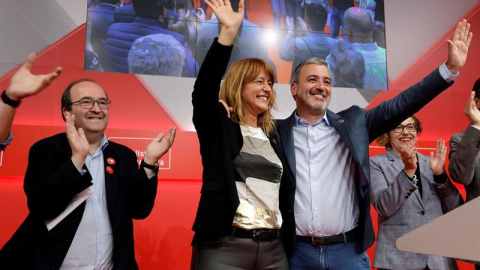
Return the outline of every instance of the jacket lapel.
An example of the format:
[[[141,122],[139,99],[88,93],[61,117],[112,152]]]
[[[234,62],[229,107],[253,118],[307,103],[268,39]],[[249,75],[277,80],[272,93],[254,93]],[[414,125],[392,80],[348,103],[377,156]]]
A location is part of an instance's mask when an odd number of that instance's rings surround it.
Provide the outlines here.
[[[337,132],[347,148],[350,154],[355,161],[357,168],[358,172],[356,180],[356,187],[359,191],[359,195],[364,199],[369,197],[369,179],[370,177],[368,169],[369,165],[367,162],[366,166],[368,166],[367,170],[362,167],[361,156],[359,153],[359,146],[355,147],[352,141],[354,135],[349,132],[348,126],[349,124],[345,118],[327,109],[327,117],[330,125],[334,127]]]
[[[349,149],[350,153],[358,164],[360,164],[360,161],[356,154],[357,152],[354,147],[351,138],[351,134],[349,134],[347,126],[346,120],[339,115],[332,112],[333,111],[327,110],[327,117],[329,121],[330,125],[332,125],[338,133],[340,137],[345,144],[348,149]]]
[[[418,154],[417,153],[419,160],[420,172],[421,176],[422,194],[421,201],[426,203],[428,201],[430,193],[430,183],[429,170],[430,172],[429,160],[425,156]]]
[[[113,199],[117,191],[113,189],[117,186],[112,184],[116,181],[116,176],[119,172],[117,167],[120,166],[119,161],[115,153],[112,149],[111,145],[107,145],[107,147],[103,150],[104,160],[105,190],[107,205],[108,210],[114,208],[112,197]]]
[[[296,172],[295,151],[293,135],[293,127],[295,123],[295,110],[291,116],[283,121],[279,130],[279,134],[281,139],[281,143],[284,151],[287,162],[294,176],[294,180],[296,177]]]
[[[404,164],[400,157],[398,157],[396,153],[392,150],[387,151],[387,155],[390,161],[392,161],[392,166],[396,171],[398,173],[403,173],[404,165]],[[423,209],[425,208],[418,188],[417,190],[415,190],[413,194],[414,194],[417,200]],[[421,172],[422,181],[423,183],[423,176]],[[421,155],[417,154],[420,159]],[[420,168],[420,171],[422,171],[422,168]]]

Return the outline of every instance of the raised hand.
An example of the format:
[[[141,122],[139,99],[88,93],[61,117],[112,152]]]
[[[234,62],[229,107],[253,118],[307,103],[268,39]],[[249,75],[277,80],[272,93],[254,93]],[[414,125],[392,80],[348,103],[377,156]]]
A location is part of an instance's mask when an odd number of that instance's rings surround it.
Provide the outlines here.
[[[232,10],[231,4],[229,0],[205,0],[205,2],[212,10],[215,14],[221,26],[221,30],[219,35],[218,42],[224,45],[231,45],[234,39],[237,34],[239,28],[242,23],[244,16],[244,1],[242,0],[239,3],[238,13]]]
[[[88,154],[89,150],[89,143],[87,140],[83,129],[81,128],[76,129],[74,123],[75,119],[75,115],[74,115],[69,112],[65,112],[66,126],[66,133],[68,141],[72,150],[72,155],[71,159],[74,164],[79,168],[83,168],[85,160]]]
[[[443,173],[444,172],[444,168],[446,156],[447,148],[445,144],[445,141],[441,139],[437,141],[436,151],[435,154],[432,152],[430,152],[430,168],[432,171],[433,175],[439,175]]]
[[[416,146],[414,145],[410,145],[412,146],[407,146],[403,147],[400,151],[400,156],[405,166],[404,169],[405,173],[410,177],[413,177],[417,168],[417,163]]]
[[[447,40],[448,44],[448,57],[446,65],[449,70],[453,73],[457,73],[464,65],[466,61],[468,53],[468,49],[470,45],[473,35],[473,33],[469,31],[470,29],[470,25],[465,19],[459,22],[454,33],[452,40]]]
[[[36,59],[36,55],[33,53],[31,53],[23,64],[15,74],[11,78],[10,84],[6,90],[6,94],[10,99],[18,101],[29,96],[33,95],[37,93],[49,85],[54,79],[60,75],[62,68],[58,67],[53,71],[51,73],[35,75],[31,73],[31,69]]]
[[[168,134],[166,135],[162,132],[147,146],[144,161],[148,164],[154,164],[169,150],[173,143],[175,138],[176,132],[176,127],[171,127]]]
[[[476,92],[472,91],[467,102],[466,106],[464,110],[464,114],[467,116],[470,121],[471,124],[474,125],[480,126],[480,112],[478,108],[477,107],[475,97],[475,93]]]

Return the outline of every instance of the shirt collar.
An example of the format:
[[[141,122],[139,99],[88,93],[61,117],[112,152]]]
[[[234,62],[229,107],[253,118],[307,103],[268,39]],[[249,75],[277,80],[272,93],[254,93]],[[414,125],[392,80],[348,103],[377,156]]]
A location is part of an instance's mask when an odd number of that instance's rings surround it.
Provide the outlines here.
[[[310,124],[304,119],[298,116],[296,112],[295,114],[295,127],[302,126],[312,126],[314,127],[322,123],[325,123],[326,126],[330,127],[330,124],[327,116],[325,112],[324,116],[315,123],[314,124]]]
[[[101,142],[100,147],[102,150],[103,152],[104,150],[107,146],[109,142],[106,135],[104,134],[103,133]]]
[[[96,150],[94,154],[90,154],[89,152],[88,156],[95,157],[103,153],[103,152],[108,145],[108,140],[105,134],[103,134],[102,137],[101,142],[99,146]]]

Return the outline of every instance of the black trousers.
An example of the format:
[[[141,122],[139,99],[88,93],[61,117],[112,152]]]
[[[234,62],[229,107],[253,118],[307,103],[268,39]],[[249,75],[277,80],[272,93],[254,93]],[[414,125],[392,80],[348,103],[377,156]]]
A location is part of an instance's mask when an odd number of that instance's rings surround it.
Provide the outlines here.
[[[284,249],[280,240],[266,241],[255,241],[251,239],[227,236],[220,239],[193,247],[191,267],[191,270],[210,270],[215,269],[222,270],[237,269],[254,270],[269,269],[288,270],[288,264]]]

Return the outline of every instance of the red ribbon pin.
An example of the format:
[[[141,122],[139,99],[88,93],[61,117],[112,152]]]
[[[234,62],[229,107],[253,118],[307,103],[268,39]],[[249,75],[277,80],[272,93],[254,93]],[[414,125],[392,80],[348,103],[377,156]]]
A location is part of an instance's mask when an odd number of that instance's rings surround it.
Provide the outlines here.
[[[113,168],[110,166],[106,166],[106,170],[109,174],[113,174],[114,172]]]

